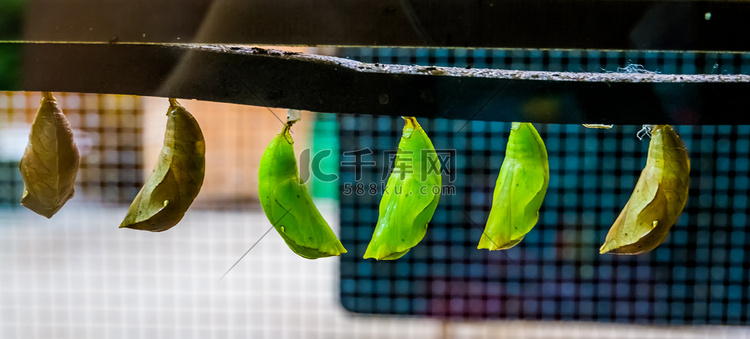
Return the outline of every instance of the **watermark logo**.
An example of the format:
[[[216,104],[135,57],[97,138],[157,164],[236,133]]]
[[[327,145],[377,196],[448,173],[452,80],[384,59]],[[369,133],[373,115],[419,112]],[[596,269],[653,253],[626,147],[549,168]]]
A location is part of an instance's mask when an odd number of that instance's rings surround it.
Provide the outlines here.
[[[419,189],[415,194],[431,194],[452,195],[456,192],[454,184],[456,177],[456,149],[444,149],[412,151],[387,150],[382,152],[379,157],[370,147],[343,152],[339,164],[341,171],[353,172],[353,180],[343,183],[343,195],[378,195],[385,192],[388,178],[393,175],[397,175],[402,180],[409,176],[414,176],[419,182],[425,182],[431,176],[439,174],[442,178],[443,187],[432,187],[427,184]],[[330,149],[321,150],[313,154],[310,149],[304,149],[300,156],[300,163],[304,166],[300,174],[303,181],[307,181],[311,177],[322,182],[333,182],[339,180],[339,174],[324,171],[323,161],[334,154]],[[372,178],[375,173],[374,179],[365,180],[365,174],[369,174],[366,178]],[[394,190],[394,194],[403,194]]]
[[[415,173],[414,164],[414,156],[418,157],[420,167],[418,172],[420,181],[426,180],[428,175],[438,174],[443,175],[447,182],[451,183],[455,182],[455,177],[456,149],[437,149],[434,153],[430,150],[421,150],[417,152],[402,150],[400,155],[398,150],[387,150],[383,152],[383,162],[388,164],[381,173],[381,180],[386,180],[391,173],[400,175],[400,179],[404,179],[406,175]]]
[[[353,169],[354,177],[354,181],[362,181],[362,176],[363,170],[368,167],[374,167],[378,164],[373,160],[364,160],[362,159],[367,156],[370,159],[374,152],[369,148],[364,148],[352,151],[347,151],[343,152],[343,158],[348,158],[352,157],[355,159],[352,161],[342,160],[340,163],[340,168],[344,169],[345,167],[349,167]]]

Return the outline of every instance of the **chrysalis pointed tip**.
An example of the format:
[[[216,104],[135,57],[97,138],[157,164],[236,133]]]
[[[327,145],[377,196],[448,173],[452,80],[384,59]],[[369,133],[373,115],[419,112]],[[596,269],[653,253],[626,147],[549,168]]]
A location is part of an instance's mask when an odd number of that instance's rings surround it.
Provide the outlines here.
[[[369,245],[363,258],[365,259],[386,260],[394,260],[399,258],[405,255],[409,250],[409,249],[399,252],[389,252],[385,249],[381,247],[376,250],[370,250]]]
[[[370,246],[368,246],[366,250],[364,256],[363,254],[363,259],[372,259],[379,260],[375,254],[373,252],[375,251],[371,250]]]
[[[42,216],[48,219],[52,219],[51,218],[54,214],[55,213],[51,214],[41,213],[34,211],[35,212],[41,216]]]
[[[32,202],[27,203],[26,199],[27,195],[26,196],[25,194],[20,203],[20,205],[35,213],[48,219],[49,219],[56,214],[57,210],[52,211],[50,210],[43,210],[35,207]]]

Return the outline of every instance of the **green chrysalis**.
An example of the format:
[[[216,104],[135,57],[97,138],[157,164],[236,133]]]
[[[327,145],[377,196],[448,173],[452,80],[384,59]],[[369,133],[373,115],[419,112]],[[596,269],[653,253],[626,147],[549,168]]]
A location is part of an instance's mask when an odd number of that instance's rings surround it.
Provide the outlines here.
[[[429,138],[414,117],[404,117],[405,123],[395,160],[394,168],[389,178],[380,203],[378,221],[371,241],[366,250],[364,258],[373,258],[379,260],[390,260],[397,259],[404,255],[421,241],[425,235],[428,224],[436,209],[439,199],[442,185],[441,178],[441,166],[435,150]]]
[[[261,159],[259,169],[259,197],[264,211],[268,219],[281,236],[292,251],[305,258],[312,259],[339,255],[347,252],[316,207],[299,175],[293,147],[294,142],[290,133],[291,123],[286,123],[280,134],[273,139],[264,152]]]
[[[495,187],[491,211],[483,234],[478,245],[479,249],[497,250],[508,249],[518,244],[523,238],[534,226],[538,220],[539,211],[545,195],[549,179],[548,159],[544,142],[532,124],[513,122],[506,149],[506,153]]]

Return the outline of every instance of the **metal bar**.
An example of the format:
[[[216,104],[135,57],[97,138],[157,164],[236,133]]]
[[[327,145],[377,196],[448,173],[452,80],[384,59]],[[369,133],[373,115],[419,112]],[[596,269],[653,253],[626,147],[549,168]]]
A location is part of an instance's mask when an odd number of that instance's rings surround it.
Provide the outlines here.
[[[523,121],[553,123],[644,124],[649,123],[694,124],[749,124],[750,115],[742,114],[749,107],[750,75],[669,75],[649,73],[585,73],[520,71],[370,64],[339,58],[237,46],[209,45],[28,43],[16,44],[0,43],[0,48],[18,48],[24,65],[16,77],[19,81],[0,89],[106,93],[185,98],[253,105],[300,109],[322,112],[355,114],[410,115],[423,117],[497,121]]]

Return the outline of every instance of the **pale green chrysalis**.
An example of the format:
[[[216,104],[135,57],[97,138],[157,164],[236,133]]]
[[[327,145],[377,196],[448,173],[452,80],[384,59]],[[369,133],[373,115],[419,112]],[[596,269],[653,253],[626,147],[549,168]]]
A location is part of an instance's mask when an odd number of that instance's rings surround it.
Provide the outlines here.
[[[534,227],[538,220],[540,208],[544,198],[548,184],[549,178],[548,158],[544,142],[532,124],[513,122],[508,140],[505,157],[496,184],[490,214],[483,234],[478,245],[479,249],[497,250],[508,249],[518,244],[529,231]]]
[[[294,142],[290,133],[291,123],[288,123],[266,148],[261,159],[259,169],[259,197],[263,210],[269,221],[277,231],[292,251],[304,258],[311,259],[334,256],[347,252],[313,202],[304,183],[300,178],[293,147]]]
[[[440,196],[442,184],[440,163],[434,147],[425,132],[414,117],[404,117],[405,123],[398,149],[393,170],[389,178],[380,203],[378,221],[371,240],[366,250],[364,258],[373,258],[379,260],[390,260],[397,259],[404,255],[421,241],[426,233],[427,227],[436,209]]]

